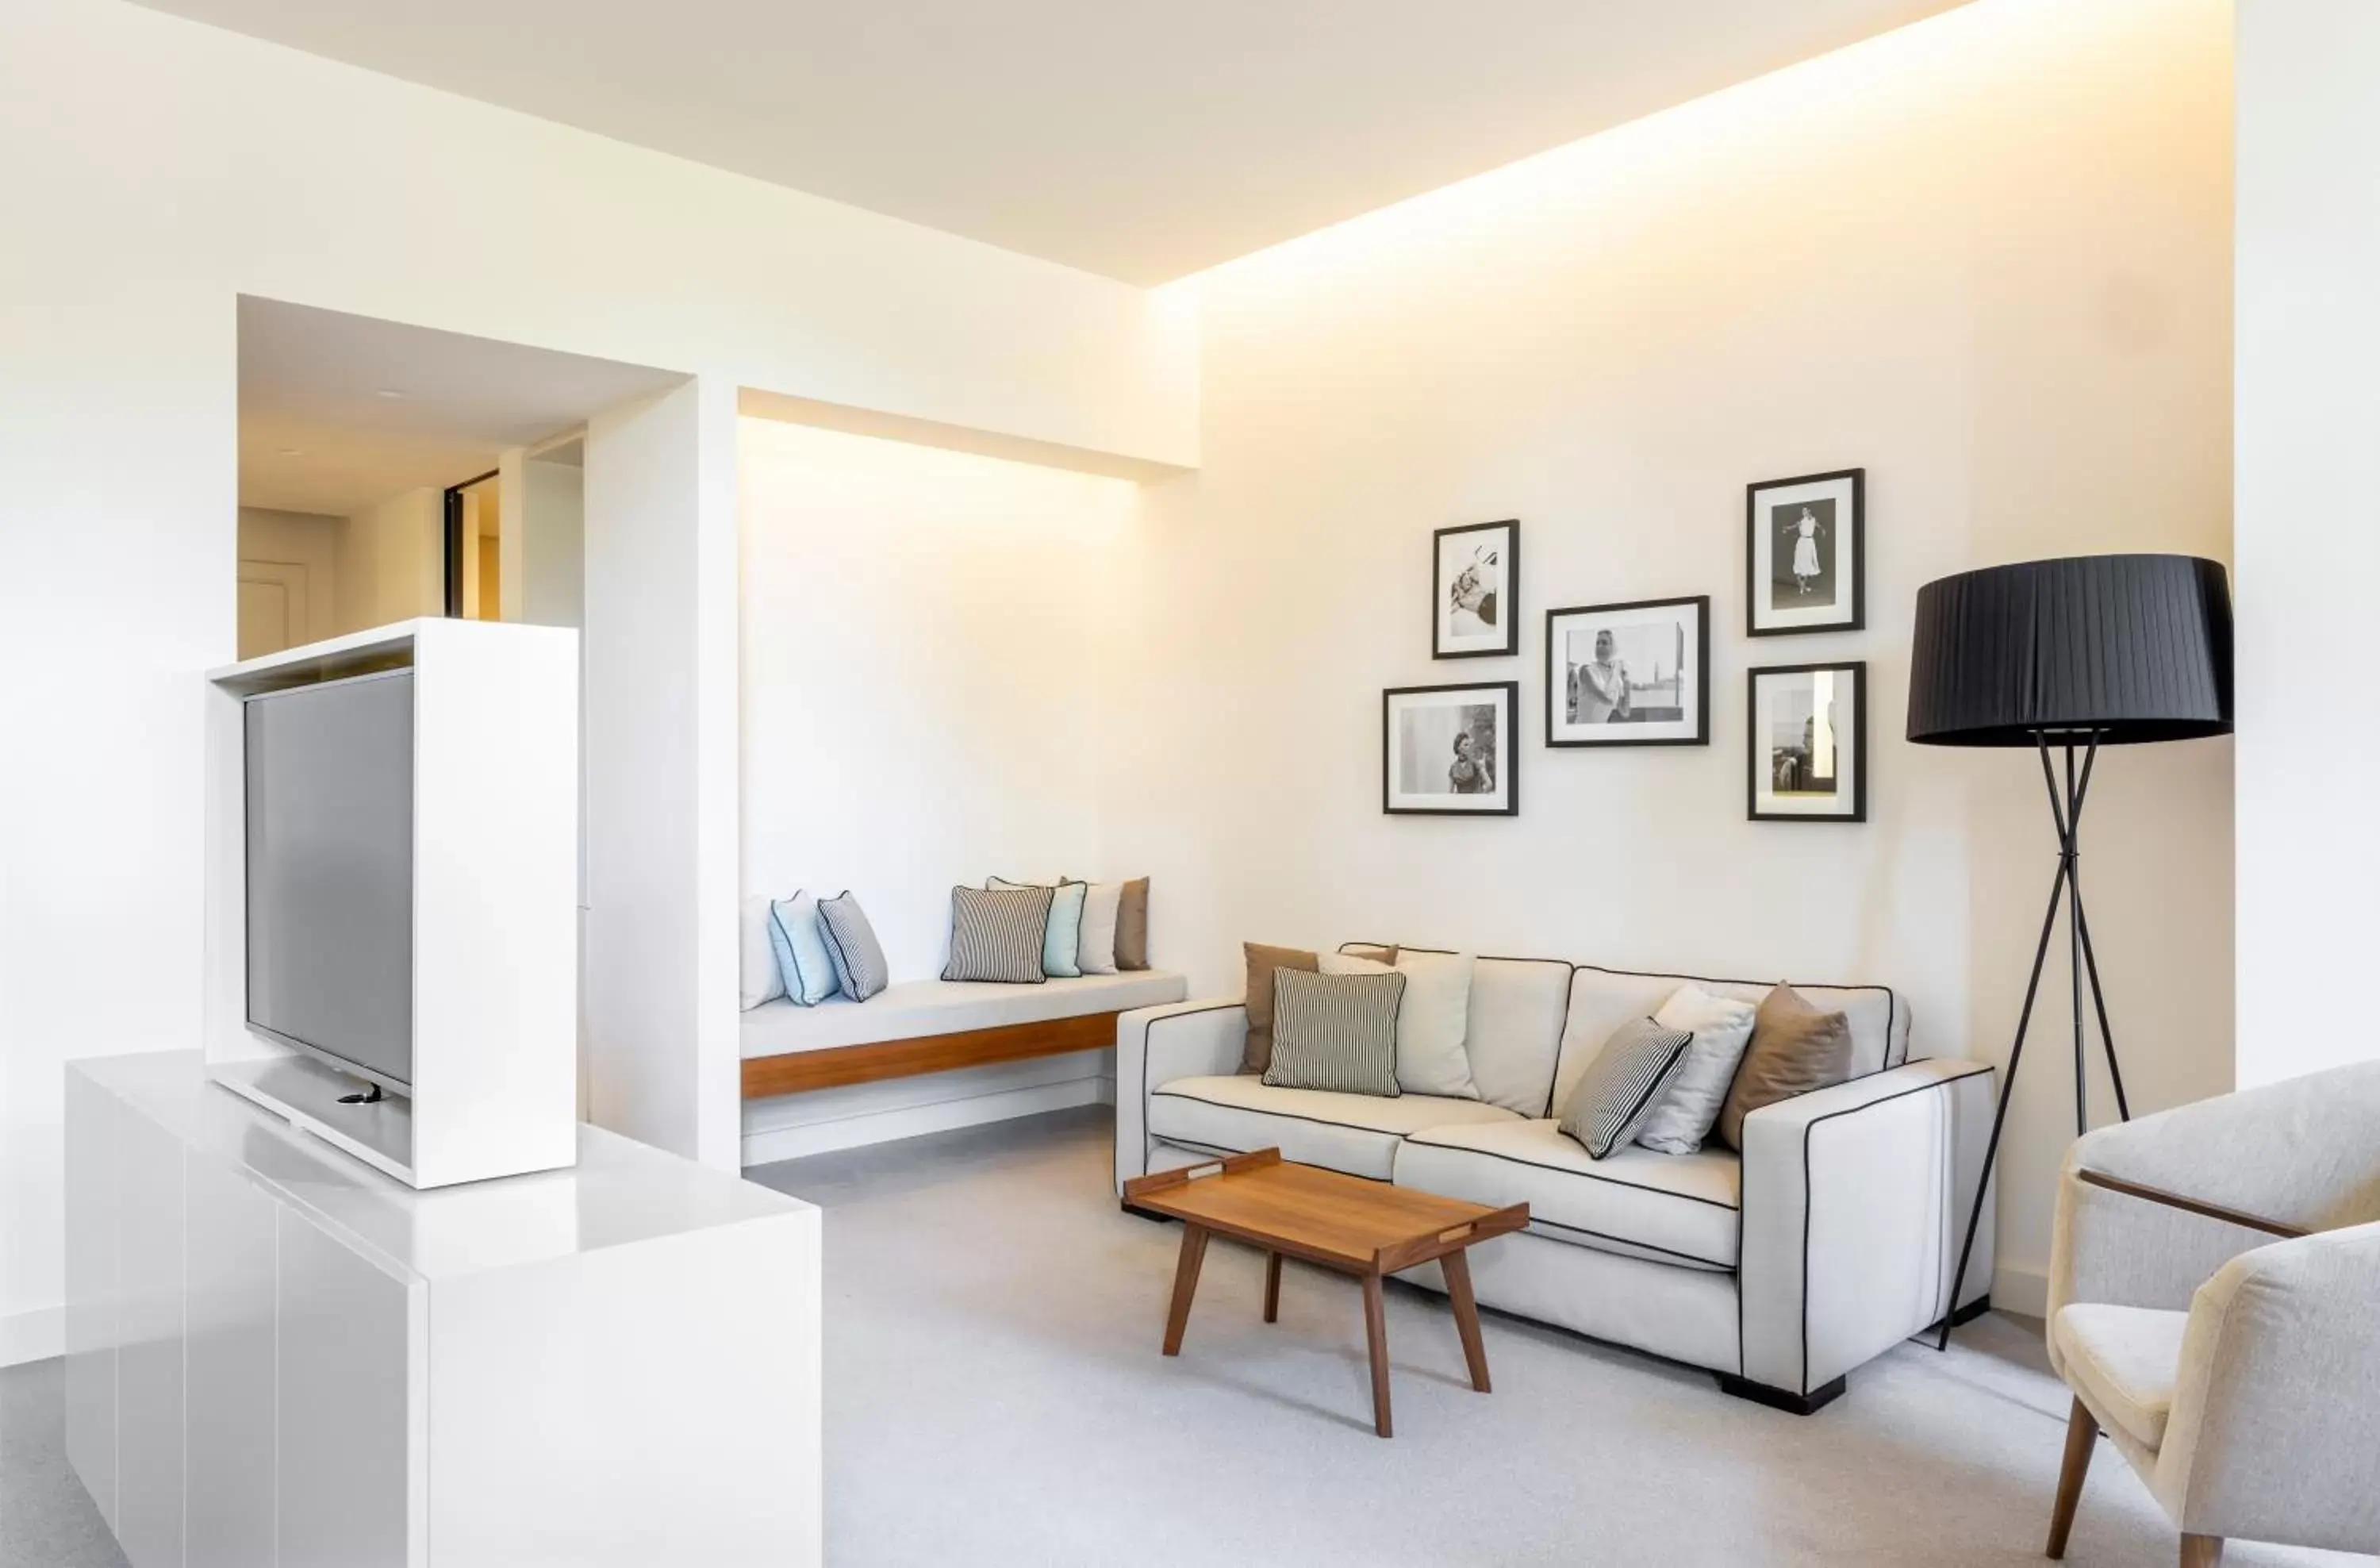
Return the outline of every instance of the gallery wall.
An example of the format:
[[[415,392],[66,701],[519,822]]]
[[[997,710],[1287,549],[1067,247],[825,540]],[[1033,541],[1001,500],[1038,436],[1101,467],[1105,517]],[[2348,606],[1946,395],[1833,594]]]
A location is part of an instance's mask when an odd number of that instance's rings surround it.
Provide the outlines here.
[[[234,653],[237,296],[248,294],[691,373],[718,406],[731,447],[735,392],[747,386],[1152,463],[1195,463],[1195,348],[1144,291],[113,0],[10,0],[0,19],[0,208],[39,245],[0,245],[1,529],[50,541],[48,571],[0,577],[0,656],[23,672],[74,659],[74,681],[22,681],[9,692],[11,736],[45,766],[0,770],[0,1362],[56,1351],[62,1062],[72,1055],[188,1045],[200,1006],[200,672]],[[734,457],[703,451],[690,466],[698,520],[668,541],[692,578],[644,628],[677,709],[696,713],[693,746],[671,757],[670,813],[718,800],[718,840],[674,846],[697,860],[650,881],[613,881],[657,942],[650,961],[706,978],[637,1051],[668,1088],[697,1094],[693,1152],[732,1163],[737,1127],[733,1062],[735,722]],[[599,591],[594,486],[589,479],[589,646],[632,608]],[[622,822],[632,850],[673,853],[659,813]],[[123,983],[126,911],[140,912],[140,983]]]
[[[2061,553],[2139,550],[2229,553],[2230,8],[2221,0],[1983,0],[1938,18],[1223,267],[1183,285],[1202,320],[1201,470],[1147,489],[1117,596],[1124,628],[1105,654],[1109,860],[1152,875],[1152,945],[1209,995],[1238,991],[1237,944],[1369,938],[1736,977],[1886,982],[1911,999],[1921,1051],[2005,1059],[2056,851],[2036,763],[2029,754],[1926,751],[1900,741],[1913,594],[1926,579],[1978,565]],[[2192,1100],[2230,1087],[2230,746],[2221,741],[2113,751],[2101,762],[2086,832],[2094,928],[2136,1109]],[[1706,748],[1551,753],[1539,745],[1546,609],[1691,593],[1713,601],[1711,744]],[[1746,821],[1745,669],[1842,658],[1868,662],[1873,801],[1864,825]],[[1747,640],[1744,629],[1745,484],[1857,465],[1867,470],[1867,630]],[[1387,818],[1380,812],[1381,692],[1387,687],[1511,678],[1523,686],[1517,819]],[[2002,1171],[2002,1300],[2038,1310],[2054,1168],[2073,1124],[2063,963],[2052,969]],[[1437,662],[1428,646],[1430,531],[1507,517],[1522,519],[1521,657]]]

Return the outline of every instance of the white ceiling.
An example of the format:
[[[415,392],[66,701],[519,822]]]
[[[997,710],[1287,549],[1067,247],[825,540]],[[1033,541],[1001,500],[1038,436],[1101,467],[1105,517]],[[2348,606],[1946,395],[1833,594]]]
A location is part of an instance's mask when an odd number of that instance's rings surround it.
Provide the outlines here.
[[[245,297],[238,309],[239,501],[245,506],[345,516],[415,488],[449,486],[488,471],[506,447],[533,445],[578,427],[597,412],[660,392],[684,379],[677,373]]]
[[[144,0],[159,8],[1076,267],[1143,284],[1178,277],[1961,4],[1958,0]]]

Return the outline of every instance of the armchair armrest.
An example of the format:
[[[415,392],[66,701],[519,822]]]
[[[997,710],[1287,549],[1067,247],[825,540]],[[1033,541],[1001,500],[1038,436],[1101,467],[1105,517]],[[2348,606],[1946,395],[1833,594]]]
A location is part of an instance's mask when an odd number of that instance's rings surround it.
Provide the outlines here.
[[[1967,1274],[1955,1290],[1949,1278],[1982,1170],[1992,1114],[1994,1070],[1984,1063],[1928,1058],[1766,1107],[1747,1116],[1743,1125],[1740,1266],[1742,1375],[1747,1380],[1806,1399],[1870,1358],[1987,1293],[1993,1267],[1993,1216],[1987,1204]]]
[[[2181,1528],[2192,1533],[2274,1540],[2350,1552],[2380,1552],[2380,1339],[2370,1316],[2380,1296],[2380,1222],[2252,1248],[2231,1259],[2198,1290],[2192,1303],[2173,1404],[2151,1484]]]
[[[1247,1020],[1242,999],[1191,1001],[1121,1013],[1117,1028],[1114,1185],[1120,1197],[1126,1180],[1147,1173],[1149,1154],[1146,1112],[1150,1091],[1181,1077],[1232,1074],[1238,1070],[1244,1051]]]

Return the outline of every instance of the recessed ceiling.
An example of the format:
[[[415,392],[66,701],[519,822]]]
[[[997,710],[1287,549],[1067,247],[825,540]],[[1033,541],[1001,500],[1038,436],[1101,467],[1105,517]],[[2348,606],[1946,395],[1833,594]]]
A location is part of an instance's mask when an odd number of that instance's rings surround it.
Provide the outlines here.
[[[1137,284],[1170,280],[1962,4],[1960,0],[147,0],[157,8]]]
[[[594,413],[659,393],[685,379],[677,373],[243,296],[238,304],[239,502],[244,506],[346,516],[415,488],[450,486],[490,470],[507,448],[535,445],[583,425]]]

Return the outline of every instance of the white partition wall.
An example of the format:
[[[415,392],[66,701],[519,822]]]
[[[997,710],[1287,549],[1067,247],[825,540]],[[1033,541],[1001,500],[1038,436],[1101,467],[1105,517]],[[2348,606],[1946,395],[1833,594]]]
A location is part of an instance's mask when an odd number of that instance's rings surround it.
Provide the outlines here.
[[[2380,762],[2367,650],[2374,596],[2380,593],[2380,505],[2370,473],[2380,393],[2371,369],[2380,350],[2380,8],[2364,0],[2240,0],[2237,12],[2235,560],[2237,583],[2237,1083],[2242,1088],[2380,1055],[2370,1030],[2303,1027],[2293,1006],[2308,976],[2359,973],[2380,939],[2380,918],[2367,892],[2380,872],[2380,815],[2372,808],[2373,776]]]
[[[322,642],[216,671],[208,677],[208,874],[205,1054],[211,1077],[414,1186],[431,1187],[561,1167],[574,1159],[577,1088],[577,635],[569,629],[426,618]],[[412,677],[411,1072],[403,1094],[352,1104],[361,1080],[254,1027],[249,1004],[246,701],[370,673],[409,670]]]

